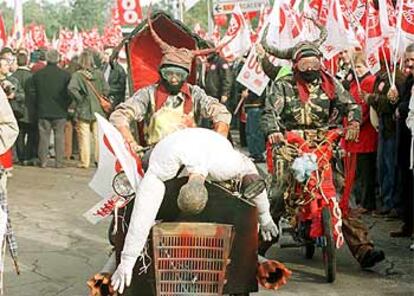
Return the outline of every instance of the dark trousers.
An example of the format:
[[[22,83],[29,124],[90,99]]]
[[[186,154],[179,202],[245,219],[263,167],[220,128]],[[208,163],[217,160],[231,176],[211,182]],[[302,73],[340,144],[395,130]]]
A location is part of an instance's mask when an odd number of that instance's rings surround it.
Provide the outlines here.
[[[19,134],[16,142],[17,154],[19,161],[26,161],[31,160],[37,157],[38,153],[38,149],[39,135],[38,128],[37,124],[33,124],[21,122],[19,122]]]
[[[357,164],[356,173],[355,188],[356,202],[366,209],[371,210],[376,210],[376,196],[375,192],[376,174],[376,153],[374,152],[372,153],[357,153]]]
[[[246,108],[247,115],[246,132],[246,137],[248,149],[251,157],[257,159],[261,159],[264,157],[265,147],[265,138],[260,128],[260,120],[262,112],[262,108]]]
[[[385,139],[381,131],[381,124],[380,126],[379,140],[378,153],[378,175],[380,190],[381,195],[384,209],[387,210],[393,209],[395,206],[395,179],[396,147],[395,136]]]
[[[413,170],[409,169],[405,167],[400,169],[400,186],[401,188],[400,193],[400,197],[402,204],[402,214],[403,222],[402,231],[412,234],[414,229],[414,196],[413,185],[414,179]]]
[[[64,131],[65,127],[66,119],[39,119],[39,137],[40,135],[39,144],[39,157],[41,165],[46,165],[49,150],[50,138],[51,131],[53,128],[54,135],[55,153],[56,161],[56,165],[58,166],[63,164],[64,154],[64,147],[65,141]]]

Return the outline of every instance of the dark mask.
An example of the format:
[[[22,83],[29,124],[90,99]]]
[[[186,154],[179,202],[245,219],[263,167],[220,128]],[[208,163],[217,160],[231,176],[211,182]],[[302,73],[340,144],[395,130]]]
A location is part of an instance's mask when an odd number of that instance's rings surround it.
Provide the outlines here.
[[[166,80],[161,77],[160,83],[161,81],[161,83],[167,90],[171,95],[176,95],[180,92],[181,88],[183,85],[185,81],[182,81],[176,85],[173,85],[171,84]]]
[[[311,70],[309,71],[299,72],[300,77],[305,81],[305,82],[310,83],[321,77],[320,71],[315,70]]]

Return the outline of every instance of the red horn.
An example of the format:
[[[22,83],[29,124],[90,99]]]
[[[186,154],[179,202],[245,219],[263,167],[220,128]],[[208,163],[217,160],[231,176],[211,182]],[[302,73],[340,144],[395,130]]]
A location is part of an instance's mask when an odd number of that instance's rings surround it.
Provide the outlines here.
[[[148,9],[147,15],[147,19],[150,31],[153,38],[160,47],[162,51],[164,51],[171,47],[169,44],[162,40],[158,34],[155,31],[152,25],[151,17],[152,9],[152,2],[151,2]]]
[[[199,50],[193,50],[192,52],[194,56],[208,55],[212,53],[220,51],[220,50],[226,46],[231,42],[233,41],[236,36],[237,35],[233,35],[229,40],[222,44],[214,48]]]
[[[287,269],[285,265],[277,261],[273,260],[269,260],[259,255],[259,261],[257,273],[256,277],[258,281],[264,288],[272,290],[276,290],[287,283],[287,279],[288,280],[292,273],[289,269]]]

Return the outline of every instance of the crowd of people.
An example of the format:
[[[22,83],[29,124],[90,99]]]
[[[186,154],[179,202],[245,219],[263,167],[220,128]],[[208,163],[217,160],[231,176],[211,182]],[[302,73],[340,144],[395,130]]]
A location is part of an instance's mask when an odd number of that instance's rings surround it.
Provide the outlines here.
[[[102,53],[86,50],[78,56],[74,56],[71,61],[62,61],[59,53],[55,50],[39,50],[30,54],[22,48],[16,51],[6,47],[0,51],[0,82],[8,98],[20,130],[18,138],[13,148],[8,151],[3,158],[11,176],[12,163],[27,166],[37,166],[44,168],[48,166],[48,159],[55,158],[54,167],[61,168],[65,166],[65,160],[79,159],[78,167],[87,168],[91,166],[90,150],[94,151],[94,157],[98,157],[97,146],[91,142],[91,138],[97,139],[97,129],[94,112],[106,115],[95,98],[99,94],[107,96],[114,106],[125,100],[126,84],[126,72],[116,59],[110,63],[110,58],[113,48],[108,48]],[[90,88],[96,89],[97,95]],[[96,163],[97,158],[92,163]]]
[[[324,139],[326,130],[333,126],[344,126],[342,146],[355,174],[350,202],[353,214],[342,218],[342,232],[353,255],[363,268],[371,267],[386,257],[381,250],[377,250],[367,236],[368,230],[358,215],[363,214],[402,220],[402,228],[390,233],[390,237],[411,237],[413,233],[413,166],[412,133],[414,129],[414,43],[407,47],[401,65],[397,64],[395,83],[391,81],[392,66],[385,53],[382,57],[382,69],[375,75],[371,74],[364,53],[355,48],[340,53],[336,73],[327,72],[322,61],[323,56],[316,43],[306,42],[287,50],[281,51],[263,42],[256,45],[258,59],[270,81],[266,90],[260,97],[239,83],[236,78],[245,62],[245,58],[230,62],[221,57],[217,48],[205,52],[205,56],[197,57],[189,50],[169,46],[151,29],[152,36],[160,45],[163,55],[159,68],[160,81],[129,94],[126,73],[118,57],[112,55],[112,47],[101,53],[86,50],[68,62],[62,62],[56,50],[40,50],[30,54],[24,49],[3,48],[0,52],[0,82],[19,126],[19,134],[14,146],[1,155],[3,166],[10,171],[12,164],[48,167],[50,158],[55,158],[54,167],[63,169],[66,160],[76,159],[80,168],[89,168],[98,161],[97,123],[94,113],[107,117],[134,150],[140,149],[137,138],[129,127],[132,122],[144,121],[147,126],[147,144],[154,145],[177,129],[200,126],[210,128],[233,141],[229,129],[239,130],[240,146],[246,146],[252,162],[266,163],[266,143],[277,144],[283,142],[286,131],[299,131],[306,140],[317,142]],[[195,58],[198,66],[196,84],[190,85],[187,81]],[[275,66],[269,59],[270,55],[290,61],[290,66]],[[107,97],[111,103],[113,111],[110,115],[101,102],[101,96]],[[125,256],[121,260],[117,277],[124,277],[126,261]],[[273,171],[274,184],[283,182],[278,172]],[[127,264],[129,276],[136,259]],[[276,221],[279,214],[272,209],[272,218]],[[269,193],[271,203],[279,197]]]
[[[96,144],[97,126],[94,113],[106,114],[100,105],[95,91],[110,98],[114,108],[124,101],[128,92],[126,72],[118,59],[110,60],[113,49],[109,48],[101,53],[86,50],[80,55],[65,63],[60,60],[59,53],[54,50],[39,50],[30,54],[24,49],[14,50],[4,47],[0,53],[0,82],[7,96],[18,123],[20,132],[14,147],[1,156],[8,170],[12,164],[46,166],[49,158],[55,157],[55,168],[65,167],[65,159],[79,159],[78,167],[85,168],[97,163],[98,149]],[[383,56],[381,71],[375,75],[370,74],[363,52],[350,49],[339,54],[336,78],[351,95],[362,110],[358,142],[345,142],[344,148],[357,159],[352,202],[361,213],[387,217],[391,219],[402,218],[404,222],[402,229],[391,233],[391,237],[411,236],[413,228],[412,215],[407,209],[412,209],[412,173],[410,165],[411,132],[406,123],[409,112],[413,71],[412,60],[413,45],[407,47],[405,63],[396,72],[395,86],[390,85],[386,68],[387,56]],[[265,72],[272,79],[267,90],[260,97],[235,80],[243,65],[245,57],[229,63],[216,52],[198,60],[197,84],[204,90],[207,96],[216,98],[232,113],[231,128],[239,131],[241,147],[246,147],[252,160],[257,163],[265,162],[265,142],[274,138],[273,129],[266,128],[266,124],[261,123],[266,101],[276,81],[284,81],[279,72],[289,73],[291,69],[285,67],[275,72],[265,53],[265,49],[259,45],[257,49]],[[200,121],[201,126],[211,127],[208,118]]]

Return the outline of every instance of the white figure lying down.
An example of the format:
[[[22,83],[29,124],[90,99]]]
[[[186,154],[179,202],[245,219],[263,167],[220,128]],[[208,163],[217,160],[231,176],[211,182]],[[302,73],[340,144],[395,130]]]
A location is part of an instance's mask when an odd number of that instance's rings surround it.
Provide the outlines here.
[[[200,128],[188,128],[173,133],[162,140],[156,145],[150,157],[148,169],[138,187],[133,210],[121,257],[121,262],[112,277],[112,284],[114,289],[122,293],[125,287],[130,285],[132,277],[133,268],[137,259],[144,247],[148,236],[164,197],[165,189],[164,182],[174,178],[183,165],[189,176],[189,180],[181,189],[177,201],[179,208],[183,211],[190,214],[197,214],[203,210],[208,200],[207,190],[204,185],[207,176],[213,181],[225,181],[233,179],[253,180],[251,188],[259,188],[253,185],[258,176],[257,170],[253,162],[234,148],[228,140],[221,135],[211,130]],[[266,190],[262,186],[259,192],[250,191],[251,201],[255,204],[258,210],[261,233],[264,240],[270,240],[278,235],[278,230],[271,216]]]

